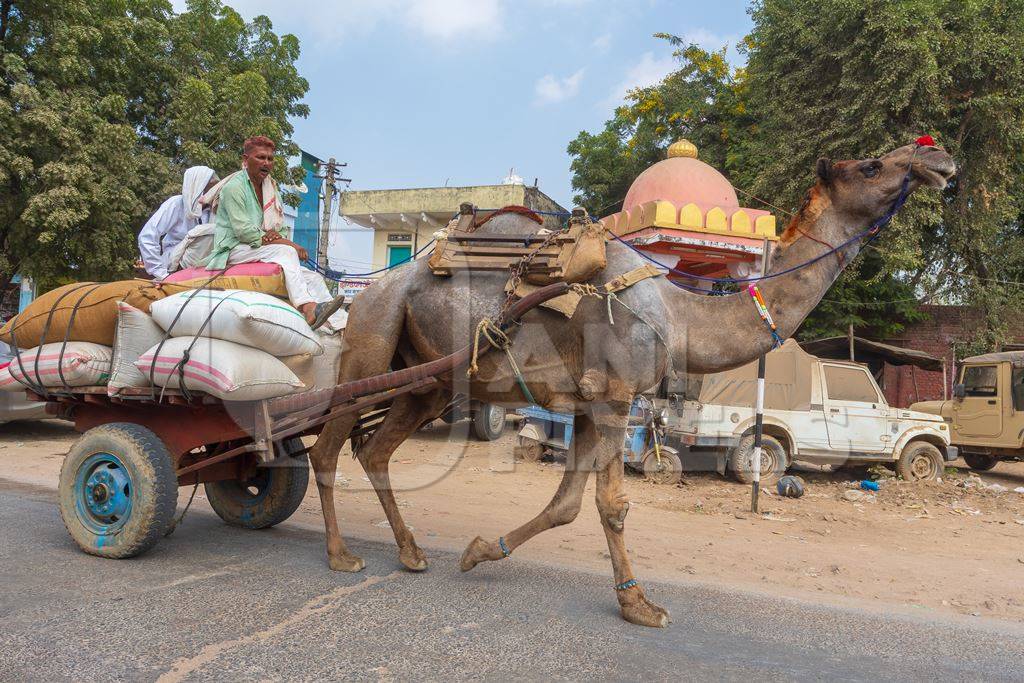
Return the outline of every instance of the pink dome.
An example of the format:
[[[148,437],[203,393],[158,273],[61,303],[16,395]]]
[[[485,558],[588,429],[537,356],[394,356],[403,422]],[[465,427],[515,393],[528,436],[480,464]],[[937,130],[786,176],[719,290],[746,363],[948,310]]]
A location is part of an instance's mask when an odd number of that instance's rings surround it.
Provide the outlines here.
[[[642,172],[631,185],[623,204],[623,210],[628,211],[643,203],[660,200],[669,201],[678,208],[693,202],[704,211],[719,206],[729,214],[740,208],[737,196],[729,181],[714,168],[696,158],[680,156],[674,156],[661,161]]]

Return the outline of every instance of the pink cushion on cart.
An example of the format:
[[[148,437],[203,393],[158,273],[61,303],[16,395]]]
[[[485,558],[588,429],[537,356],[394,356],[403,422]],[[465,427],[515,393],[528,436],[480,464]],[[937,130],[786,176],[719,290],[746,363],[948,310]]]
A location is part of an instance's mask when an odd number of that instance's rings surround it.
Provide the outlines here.
[[[234,276],[257,277],[278,275],[283,271],[278,264],[262,262],[252,262],[229,267],[223,275],[230,277]],[[203,268],[195,267],[171,273],[164,281],[169,282],[177,282],[193,280],[197,278],[205,277],[210,278],[217,274],[217,271],[209,270]]]

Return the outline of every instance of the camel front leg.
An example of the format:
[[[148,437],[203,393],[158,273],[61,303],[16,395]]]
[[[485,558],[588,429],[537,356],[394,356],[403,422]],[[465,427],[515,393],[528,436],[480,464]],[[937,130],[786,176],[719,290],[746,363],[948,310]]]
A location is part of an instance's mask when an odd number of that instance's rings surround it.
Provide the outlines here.
[[[349,551],[339,531],[334,500],[334,486],[337,469],[337,463],[341,448],[356,419],[346,417],[327,423],[310,452],[309,457],[314,474],[321,503],[324,521],[329,565],[334,571],[358,572],[364,568],[363,560]]]
[[[357,451],[356,455],[373,486],[394,534],[399,550],[399,557],[404,566],[413,571],[424,571],[427,567],[426,556],[416,543],[412,533],[404,522],[395,499],[389,476],[389,461],[397,447],[427,421],[437,417],[448,403],[447,394],[441,390],[436,390],[426,395],[403,395],[395,399],[384,420],[367,442]]]
[[[538,534],[554,527],[571,523],[579,513],[586,484],[595,462],[593,448],[597,435],[593,421],[584,416],[577,418],[575,442],[560,484],[554,496],[540,513],[528,522],[495,541],[487,541],[478,536],[468,545],[460,560],[461,571],[468,571],[483,561],[492,561],[507,558],[513,550]]]
[[[598,466],[596,503],[608,544],[616,584],[615,588],[623,619],[635,624],[654,627],[666,627],[670,620],[668,612],[647,599],[633,572],[624,541],[624,524],[629,507],[628,496],[623,489],[624,468],[620,450],[624,441],[624,430],[609,430],[608,438],[616,447],[613,456]]]

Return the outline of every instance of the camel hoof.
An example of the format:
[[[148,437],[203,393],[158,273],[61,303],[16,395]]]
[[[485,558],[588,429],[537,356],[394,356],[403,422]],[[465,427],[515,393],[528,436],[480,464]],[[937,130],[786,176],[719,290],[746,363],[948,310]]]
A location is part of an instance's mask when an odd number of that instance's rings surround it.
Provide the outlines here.
[[[461,571],[466,572],[472,569],[482,560],[487,559],[486,552],[488,544],[484,539],[478,536],[468,545],[460,560],[460,567]]]
[[[403,565],[409,570],[415,572],[421,572],[427,569],[428,563],[425,555],[419,547],[414,545],[413,546],[401,549],[399,557]]]
[[[330,568],[334,571],[340,571],[353,573],[361,571],[365,566],[364,560],[358,557],[353,555],[344,555],[337,558],[333,557],[329,557],[329,562]]]
[[[641,595],[620,605],[621,616],[627,621],[637,625],[650,627],[665,628],[670,622],[669,612],[663,608],[652,603]]]

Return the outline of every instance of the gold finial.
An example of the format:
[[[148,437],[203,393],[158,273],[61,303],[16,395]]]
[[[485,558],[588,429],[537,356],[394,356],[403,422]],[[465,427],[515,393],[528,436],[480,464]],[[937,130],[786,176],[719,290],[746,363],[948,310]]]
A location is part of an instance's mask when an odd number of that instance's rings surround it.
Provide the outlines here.
[[[668,158],[679,157],[698,158],[698,151],[696,146],[687,139],[680,139],[680,140],[670,145],[668,149]]]

